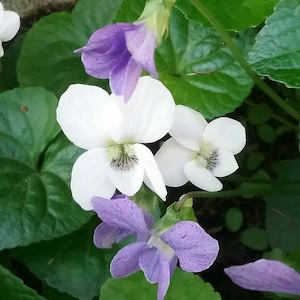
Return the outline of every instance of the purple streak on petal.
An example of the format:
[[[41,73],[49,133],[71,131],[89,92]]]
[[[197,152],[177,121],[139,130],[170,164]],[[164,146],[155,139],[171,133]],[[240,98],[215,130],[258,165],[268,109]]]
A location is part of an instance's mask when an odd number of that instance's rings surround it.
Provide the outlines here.
[[[124,95],[124,99],[127,103],[135,88],[142,71],[142,67],[137,64],[131,56],[127,56],[125,60],[125,58],[115,67],[112,70],[109,77],[110,81],[110,86],[113,93],[117,95]]]
[[[190,272],[200,272],[208,268],[212,265],[216,258],[218,254],[219,249],[218,242],[209,235],[201,228],[199,224],[191,221],[182,221],[177,223],[161,236],[161,240],[170,246],[175,252],[179,260],[181,268],[185,271]]]
[[[139,258],[142,252],[146,250],[149,246],[145,243],[141,242],[140,243],[136,243],[130,244],[126,246],[119,251],[118,252],[113,259],[110,265],[110,269],[111,275],[115,278],[119,278],[127,276],[139,270],[140,269],[139,262]]]
[[[143,23],[141,23],[136,25],[136,30],[125,31],[125,37],[127,49],[128,49],[136,63],[152,75],[157,78],[158,76],[157,71],[155,66],[154,55],[155,50],[156,46],[156,37],[154,32]]]
[[[111,226],[124,229],[130,230],[134,232],[148,233],[149,230],[144,217],[144,213],[140,207],[138,206],[126,196],[124,194],[124,197],[110,200],[103,198],[97,197],[93,197],[91,201],[94,209],[98,215],[101,220]]]
[[[300,295],[300,274],[290,267],[278,261],[261,259],[254,262],[239,266],[234,266],[224,269],[225,273],[231,278],[233,282],[242,287],[247,289],[261,291],[265,291],[285,293]]]
[[[105,223],[101,223],[95,230],[94,232],[93,239],[95,245],[99,248],[111,248],[112,244],[120,242],[120,241],[129,236],[135,234],[135,232],[127,229],[124,229],[113,226],[111,226]]]

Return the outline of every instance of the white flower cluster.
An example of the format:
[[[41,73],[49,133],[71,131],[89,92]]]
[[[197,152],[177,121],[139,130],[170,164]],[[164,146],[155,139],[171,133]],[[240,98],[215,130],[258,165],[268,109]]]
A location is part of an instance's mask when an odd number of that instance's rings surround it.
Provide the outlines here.
[[[92,210],[91,200],[93,196],[111,198],[117,190],[125,195],[132,196],[138,192],[143,182],[164,201],[167,193],[165,185],[173,187],[181,186],[190,181],[196,186],[206,191],[218,191],[222,189],[222,184],[216,177],[226,176],[234,172],[238,167],[234,155],[240,152],[246,144],[245,128],[238,122],[226,117],[219,118],[208,123],[200,113],[190,108],[175,104],[172,95],[161,82],[148,76],[140,78],[132,95],[126,104],[122,96],[110,95],[100,87],[78,84],[71,85],[61,97],[57,110],[57,120],[66,136],[77,146],[88,150],[78,158],[73,167],[71,179],[71,188],[74,200],[84,209]],[[172,136],[165,142],[155,156],[144,144],[156,142],[168,133]]]

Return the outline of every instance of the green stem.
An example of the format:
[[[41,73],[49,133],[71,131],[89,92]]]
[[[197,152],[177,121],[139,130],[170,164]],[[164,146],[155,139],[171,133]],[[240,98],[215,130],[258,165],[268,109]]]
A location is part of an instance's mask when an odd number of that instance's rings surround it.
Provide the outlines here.
[[[279,183],[282,184],[282,185],[278,191],[281,193],[290,193],[298,195],[300,191],[300,189],[290,186],[293,185],[299,185],[300,179],[291,180],[293,179],[281,180],[279,182],[275,179],[264,179],[242,178],[232,178],[228,181],[247,183],[248,184],[255,184],[251,189],[251,187],[222,191],[215,192],[199,191],[193,191],[186,194],[182,195],[177,203],[176,202],[175,209],[178,211],[188,199],[193,198],[207,198],[205,199],[214,198],[234,197],[238,196],[243,197],[264,196],[275,193],[272,187]],[[271,185],[267,188],[266,185]],[[258,186],[261,185],[261,188]]]
[[[279,184],[282,185],[294,185],[298,184],[300,188],[300,179],[290,179],[292,178],[284,179],[272,179],[252,178],[237,176],[239,177],[230,176],[228,177],[224,177],[223,180],[227,182],[244,183],[250,184],[273,185],[275,186]]]
[[[231,51],[235,57],[245,71],[252,79],[255,83],[258,86],[278,105],[291,116],[298,121],[300,121],[300,114],[296,111],[290,106],[271,88],[255,73],[236,46],[227,32],[223,27],[217,20],[210,12],[202,3],[201,0],[189,0],[209,22],[210,22],[220,35],[223,40]]]

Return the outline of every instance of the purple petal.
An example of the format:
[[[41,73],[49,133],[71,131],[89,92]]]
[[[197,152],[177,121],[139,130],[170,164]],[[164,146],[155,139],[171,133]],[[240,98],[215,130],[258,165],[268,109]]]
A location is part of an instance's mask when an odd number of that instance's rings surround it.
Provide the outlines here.
[[[161,259],[159,275],[158,290],[157,300],[163,300],[166,294],[170,283],[170,279],[176,267],[177,263],[177,259],[175,256],[170,263],[168,260],[165,256],[161,255]]]
[[[136,29],[134,30],[126,31],[125,34],[126,45],[128,50],[131,54],[136,63],[144,69],[155,77],[158,77],[158,75],[155,67],[154,54],[156,46],[156,36],[154,32],[143,23],[141,23],[136,25]]]
[[[141,253],[139,261],[140,267],[143,271],[148,282],[153,284],[158,282],[158,295],[157,299],[162,300],[166,293],[169,286],[171,276],[176,266],[177,261],[176,257],[171,260],[171,262],[157,249],[154,247],[148,249]]]
[[[233,282],[242,287],[247,289],[261,291],[265,291],[285,293],[300,295],[300,274],[290,267],[281,262],[272,260],[261,259],[254,262],[239,266],[234,266],[224,269],[225,273],[231,278]]]
[[[102,28],[93,33],[88,42],[86,46],[82,48],[75,51],[75,52],[82,53],[82,61],[88,74],[97,78],[108,78],[111,70],[123,60],[126,56],[130,55],[129,51],[127,50],[124,33],[128,30],[135,29],[135,25],[126,23],[117,23],[115,24],[109,25]]]
[[[161,240],[170,246],[175,252],[179,260],[181,268],[185,271],[190,272],[200,272],[208,268],[212,265],[216,258],[218,254],[219,249],[218,242],[214,239],[201,228],[199,224],[191,221],[182,221],[177,223],[161,236]]]
[[[148,242],[149,239],[151,235],[150,232],[138,232],[136,241],[139,242]],[[151,228],[151,227],[154,222],[154,221],[153,217],[149,214],[145,212],[142,213],[144,213],[144,217],[147,227],[147,228]]]
[[[114,278],[118,278],[125,277],[139,270],[140,269],[139,262],[139,258],[142,252],[146,250],[149,246],[145,243],[141,242],[142,243],[136,243],[130,244],[126,246],[119,251],[118,252],[113,259],[110,266],[110,270],[111,274]]]
[[[110,86],[113,93],[117,95],[124,95],[125,101],[128,101],[134,90],[136,86],[142,71],[142,67],[137,64],[133,58],[132,59],[128,53],[128,56],[124,57],[120,63],[115,67],[112,70],[109,77],[110,81]]]
[[[129,236],[135,234],[135,232],[127,229],[118,228],[118,227],[111,226],[105,223],[101,223],[95,230],[94,233],[93,240],[96,247],[101,248],[111,248],[112,244],[120,242],[120,241]]]
[[[149,282],[153,284],[158,282],[159,280],[160,260],[160,252],[157,248],[153,247],[149,248],[142,253],[139,259],[139,264],[141,269],[144,273],[147,280]]]
[[[104,198],[98,197],[93,197],[92,200],[93,209],[95,210],[99,217],[104,222],[113,227],[125,229],[138,233],[138,232],[145,233],[149,232],[148,226],[145,220],[143,210],[126,196],[124,194],[122,198],[113,199],[109,200]]]

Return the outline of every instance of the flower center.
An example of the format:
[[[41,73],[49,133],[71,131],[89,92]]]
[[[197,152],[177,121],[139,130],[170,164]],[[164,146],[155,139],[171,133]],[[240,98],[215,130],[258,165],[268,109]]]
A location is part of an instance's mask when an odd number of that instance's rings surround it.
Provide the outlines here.
[[[134,168],[134,166],[138,164],[138,159],[135,154],[130,144],[119,144],[117,145],[113,145],[109,147],[108,148],[108,153],[109,157],[110,165],[114,170],[119,171],[129,171],[129,170]]]
[[[159,235],[155,234],[153,236],[152,234],[148,242],[148,244],[149,246],[157,248],[160,252],[161,252],[170,260],[174,257],[175,253],[173,249],[171,247],[161,240]]]
[[[200,166],[205,168],[211,171],[218,165],[219,160],[218,156],[218,152],[216,148],[213,145],[209,144],[204,144],[200,149],[197,154],[197,161]]]

